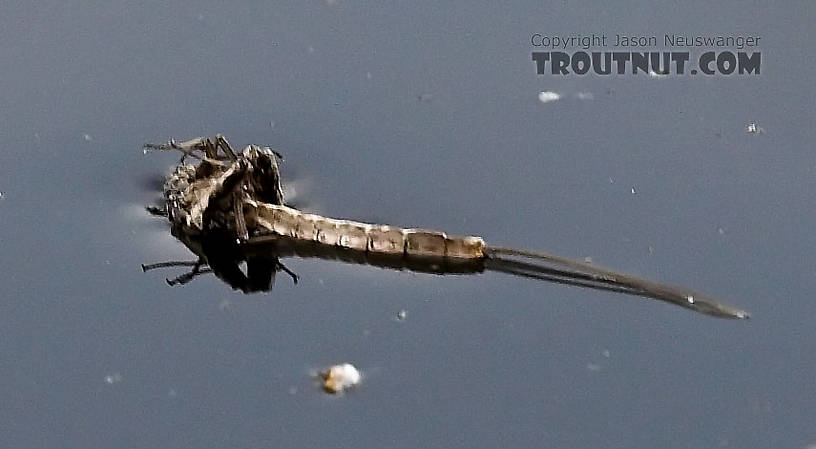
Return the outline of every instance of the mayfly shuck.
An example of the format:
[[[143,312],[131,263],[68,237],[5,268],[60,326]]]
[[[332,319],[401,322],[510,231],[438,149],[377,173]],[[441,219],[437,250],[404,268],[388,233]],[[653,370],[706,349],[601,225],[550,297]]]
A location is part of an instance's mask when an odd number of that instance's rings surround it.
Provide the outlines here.
[[[279,170],[280,154],[268,147],[248,145],[238,154],[223,136],[217,135],[214,139],[200,138],[179,142],[172,140],[164,144],[146,144],[145,150],[178,151],[182,154],[179,164],[164,183],[164,208],[152,211],[168,216],[173,228],[173,234],[199,257],[196,262],[169,262],[144,266],[145,269],[181,265],[192,266],[191,271],[167,283],[184,284],[199,274],[211,271],[234,287],[245,292],[270,290],[277,271],[285,271],[297,282],[297,277],[278,260],[287,257],[314,257],[375,266],[440,274],[474,274],[488,270],[559,283],[612,291],[657,299],[710,315],[731,318],[747,318],[748,314],[690,289],[653,282],[550,254],[488,245],[481,237],[449,235],[443,232],[335,219],[307,213],[286,205]],[[247,267],[245,272],[238,267],[244,261]]]

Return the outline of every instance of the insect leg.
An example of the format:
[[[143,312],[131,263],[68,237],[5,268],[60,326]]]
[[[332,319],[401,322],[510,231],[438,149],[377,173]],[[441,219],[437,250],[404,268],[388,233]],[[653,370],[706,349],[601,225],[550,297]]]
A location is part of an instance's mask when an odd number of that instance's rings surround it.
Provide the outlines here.
[[[198,275],[208,273],[212,271],[210,268],[201,268],[202,266],[207,264],[201,259],[193,265],[193,267],[189,272],[182,275],[174,279],[165,279],[169,286],[178,285],[183,285],[190,282]]]
[[[150,264],[142,264],[141,266],[144,272],[158,268],[181,266],[191,266],[192,268],[189,272],[181,275],[174,279],[165,278],[168,285],[182,285],[189,282],[198,275],[208,273],[212,271],[209,267],[201,268],[207,264],[204,259],[200,259],[194,262],[190,261],[173,261]]]
[[[155,144],[147,143],[142,147],[146,150],[155,150],[164,151],[177,150],[182,152],[183,154],[181,162],[183,162],[185,157],[189,156],[198,159],[202,159],[202,156],[196,154],[196,151],[203,153],[209,140],[203,137],[200,137],[179,143],[172,139],[168,142],[164,144]]]
[[[144,272],[151,270],[159,268],[171,267],[182,266],[189,266],[193,267],[200,264],[200,261],[168,261],[170,262],[165,262],[149,264],[142,264],[141,266]]]
[[[294,284],[298,284],[299,276],[295,273],[286,267],[283,263],[278,260],[276,264],[278,269],[279,269],[287,273],[292,279]]]
[[[172,286],[179,285],[185,285],[191,281],[197,276],[203,274],[207,274],[213,271],[209,268],[205,268],[198,271],[186,273],[174,279],[165,279],[168,285]]]
[[[238,158],[229,143],[223,135],[217,133],[216,138],[215,146],[218,147],[220,146],[229,159],[234,161]]]

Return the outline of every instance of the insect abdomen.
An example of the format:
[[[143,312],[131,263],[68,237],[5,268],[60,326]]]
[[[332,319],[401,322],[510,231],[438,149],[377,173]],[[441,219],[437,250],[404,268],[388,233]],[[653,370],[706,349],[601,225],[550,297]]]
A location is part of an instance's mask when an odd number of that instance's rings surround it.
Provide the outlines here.
[[[285,237],[374,254],[429,258],[484,259],[484,241],[479,237],[469,236],[465,237],[449,236],[442,232],[418,229],[407,229],[396,227],[363,223],[346,220],[339,220],[306,213],[284,206],[255,202],[247,203],[256,210],[247,214],[248,227],[251,220],[255,220],[254,227]]]

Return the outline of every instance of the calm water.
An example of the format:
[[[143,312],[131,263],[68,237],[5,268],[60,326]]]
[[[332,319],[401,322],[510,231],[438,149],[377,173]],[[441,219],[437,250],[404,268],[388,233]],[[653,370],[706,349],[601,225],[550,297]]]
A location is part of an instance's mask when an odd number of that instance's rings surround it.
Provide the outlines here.
[[[0,18],[2,149],[0,153],[0,271],[0,447],[135,447],[671,447],[794,447],[816,444],[814,253],[815,187],[813,64],[805,50],[812,39],[812,4],[789,2],[785,8],[729,2],[724,6],[622,5],[617,8],[531,2],[508,9],[468,2],[443,7],[405,3],[378,9],[343,1],[228,8],[215,2],[192,8],[103,2],[69,6],[59,2],[4,8]],[[209,276],[173,289],[162,281],[182,271],[141,273],[140,263],[192,258],[160,219],[147,216],[142,206],[158,201],[155,183],[177,160],[170,154],[141,154],[141,143],[225,133],[235,145],[269,143],[285,154],[284,174],[303,208],[328,215],[477,234],[497,244],[545,250],[709,292],[752,311],[751,322],[717,320],[656,302],[492,274],[466,277],[440,277],[303,259],[286,262],[302,278],[297,287],[283,274],[272,293],[246,297]],[[746,77],[536,77],[529,40],[531,33],[744,33],[762,36],[763,75]],[[365,372],[362,387],[340,398],[320,392],[310,373],[341,360],[352,362]],[[563,98],[545,105],[538,100],[539,91],[557,91]],[[759,123],[765,133],[745,133],[749,122]]]

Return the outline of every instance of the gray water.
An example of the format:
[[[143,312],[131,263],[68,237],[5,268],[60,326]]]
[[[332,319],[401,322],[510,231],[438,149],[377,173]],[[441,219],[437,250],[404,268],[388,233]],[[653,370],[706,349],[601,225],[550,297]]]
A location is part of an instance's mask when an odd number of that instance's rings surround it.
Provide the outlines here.
[[[88,448],[209,447],[522,447],[805,448],[816,443],[814,247],[816,163],[813,119],[812,2],[789,2],[782,7],[726,1],[717,6],[668,2],[592,6],[565,2],[516,2],[511,9],[487,3],[396,3],[380,7],[341,1],[230,7],[214,2],[189,7],[118,2],[6,4],[0,16],[1,139],[0,164],[0,447]],[[491,243],[548,251],[710,293],[752,312],[750,322],[711,318],[659,302],[487,273],[479,276],[445,277],[311,260],[285,261],[302,279],[296,286],[282,273],[270,294],[245,296],[209,275],[177,288],[164,283],[184,270],[142,273],[140,263],[194,258],[144,206],[159,201],[156,183],[178,161],[175,154],[142,154],[141,144],[220,133],[236,145],[271,144],[285,155],[284,176],[300,207],[321,214],[480,235]],[[536,76],[529,40],[532,33],[749,34],[761,36],[763,64],[760,76]],[[313,372],[343,360],[356,364],[365,374],[360,388],[338,397],[321,392]],[[559,92],[561,100],[542,104],[540,91]],[[764,128],[761,134],[745,133],[750,121]]]

